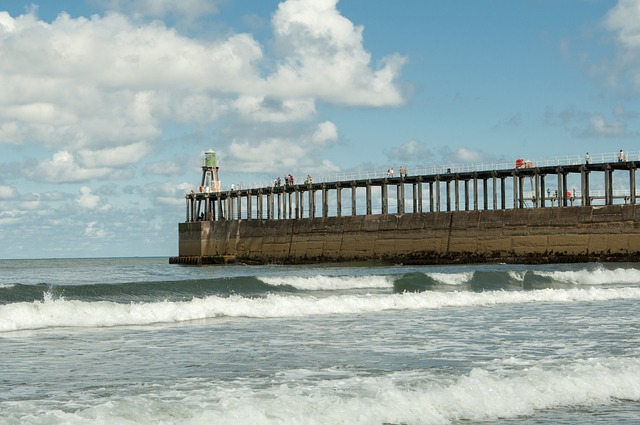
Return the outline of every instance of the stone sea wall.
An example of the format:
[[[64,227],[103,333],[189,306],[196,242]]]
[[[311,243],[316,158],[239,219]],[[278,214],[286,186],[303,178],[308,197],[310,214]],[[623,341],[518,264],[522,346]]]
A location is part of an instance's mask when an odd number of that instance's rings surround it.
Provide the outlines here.
[[[603,206],[466,211],[334,217],[279,220],[257,220],[199,221],[179,224],[179,256],[171,258],[172,263],[194,264],[223,263],[236,261],[250,263],[297,263],[378,260],[407,264],[442,264],[496,262],[527,263],[599,261],[640,261],[640,211],[636,205],[611,205]]]

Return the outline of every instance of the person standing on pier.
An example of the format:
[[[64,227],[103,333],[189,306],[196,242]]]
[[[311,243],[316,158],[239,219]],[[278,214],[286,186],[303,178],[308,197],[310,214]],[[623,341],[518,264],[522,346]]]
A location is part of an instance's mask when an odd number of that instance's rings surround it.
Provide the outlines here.
[[[618,154],[618,162],[622,162],[625,161],[625,155],[622,149],[621,149]]]
[[[585,161],[586,165],[589,165],[591,162],[591,157],[588,151],[585,156]]]

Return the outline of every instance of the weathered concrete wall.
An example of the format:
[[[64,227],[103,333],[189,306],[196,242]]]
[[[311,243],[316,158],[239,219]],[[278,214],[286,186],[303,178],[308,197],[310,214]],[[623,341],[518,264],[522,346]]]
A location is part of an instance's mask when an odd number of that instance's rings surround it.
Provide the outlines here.
[[[268,220],[201,222],[179,224],[179,258],[221,258],[247,262],[299,263],[321,261],[385,260],[405,263],[425,263],[494,262],[538,262],[640,260],[640,209],[635,205],[614,205],[610,206],[467,211],[394,215],[354,216],[291,220]]]

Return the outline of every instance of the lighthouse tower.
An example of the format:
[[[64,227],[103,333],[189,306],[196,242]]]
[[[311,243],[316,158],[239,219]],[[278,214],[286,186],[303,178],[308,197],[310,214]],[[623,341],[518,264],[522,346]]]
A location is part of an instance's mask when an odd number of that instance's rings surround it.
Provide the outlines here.
[[[218,173],[219,168],[217,163],[216,152],[210,149],[211,150],[206,151],[203,161],[202,170],[202,179],[200,189],[201,192],[220,192],[220,183]]]

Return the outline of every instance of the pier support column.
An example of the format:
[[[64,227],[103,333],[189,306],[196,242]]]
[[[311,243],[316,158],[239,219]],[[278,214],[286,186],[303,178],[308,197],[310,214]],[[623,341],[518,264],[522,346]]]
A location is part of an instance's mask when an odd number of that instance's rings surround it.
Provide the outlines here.
[[[322,207],[322,217],[326,218],[327,216],[328,218],[328,199],[327,188],[325,182],[324,184],[323,182],[321,191]]]
[[[340,183],[337,183],[336,190],[336,214],[337,218],[342,216],[342,199],[341,188]]]
[[[297,207],[298,205],[299,214],[299,218],[304,218],[304,198],[305,190],[300,190],[299,193],[299,197]]]
[[[383,181],[381,185],[381,192],[382,214],[388,214],[388,189],[386,181]]]
[[[419,213],[423,212],[423,194],[422,183],[420,180],[417,184],[417,200],[418,198],[417,212]]]
[[[263,197],[263,193],[262,189],[259,189],[258,191],[256,203],[257,203],[256,208],[257,206],[257,219],[259,220],[263,220],[263,204],[264,202]]]
[[[524,196],[524,181],[525,177],[523,176],[519,176],[518,179],[518,208],[524,208],[524,201],[525,203]]]
[[[501,208],[502,210],[506,209],[506,180],[505,176],[500,178],[501,182]]]
[[[218,218],[220,220],[224,220],[225,218],[225,213],[222,199],[218,194],[217,198]]]
[[[605,201],[606,205],[613,205],[614,201],[613,180],[613,171],[608,164],[605,171]]]
[[[246,206],[247,208],[247,212],[246,216],[247,220],[252,220],[252,195],[250,190],[248,191],[247,192],[247,198],[246,202],[247,202]]]
[[[488,180],[486,177],[482,179],[483,181],[483,207],[484,211],[489,209],[488,192]]]
[[[434,212],[435,208],[434,207],[434,183],[435,182],[431,181],[429,183],[429,210],[430,212]]]
[[[435,186],[436,206],[436,211],[439,212],[441,211],[441,199],[440,186],[440,182],[441,181],[437,180],[435,182]]]
[[[497,182],[497,177],[495,171],[493,172],[492,181],[492,206],[493,210],[497,210],[498,206]]]
[[[455,211],[459,211],[460,210],[459,191],[459,181],[456,174],[456,176],[453,181],[454,187],[454,199]]]
[[[446,211],[449,212],[451,211],[451,189],[450,191],[451,184],[451,180],[446,180],[446,185],[445,183],[446,191]]]
[[[473,179],[473,208],[476,212],[477,211],[479,210],[479,206],[478,185],[478,174],[474,172]]]
[[[546,196],[547,198],[546,192],[545,177],[547,177],[543,174],[542,173],[539,177],[540,181],[540,207],[545,209],[546,205]]]
[[[469,192],[469,181],[470,180],[466,179],[464,181],[464,201],[465,211],[469,211],[470,207],[469,203],[470,199]]]
[[[370,180],[368,180],[366,184],[365,191],[366,189],[366,214],[371,216],[372,212],[372,188],[371,190],[372,185]]]
[[[404,214],[405,212],[405,186],[403,182],[404,178],[401,178],[401,182],[397,185],[396,189],[397,207],[397,213],[400,214]]]
[[[354,216],[357,214],[357,207],[356,203],[357,197],[357,188],[356,184],[352,180],[351,187],[351,215]]]
[[[629,176],[629,183],[630,195],[629,199],[631,204],[636,204],[636,175],[635,171],[636,171],[635,163],[634,163],[630,165]]]
[[[316,214],[316,190],[312,188],[309,192],[309,217],[311,218],[315,218]]]
[[[588,206],[591,204],[589,182],[589,176],[590,172],[584,164],[581,168],[581,202],[582,206]]]
[[[517,209],[519,205],[518,200],[518,184],[519,178],[515,171],[513,174],[513,209]]]

